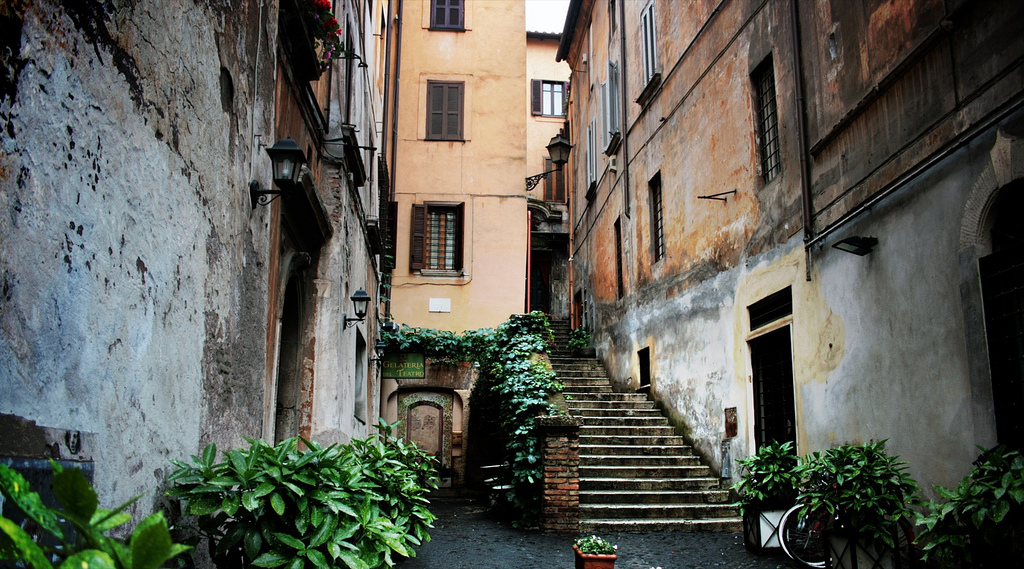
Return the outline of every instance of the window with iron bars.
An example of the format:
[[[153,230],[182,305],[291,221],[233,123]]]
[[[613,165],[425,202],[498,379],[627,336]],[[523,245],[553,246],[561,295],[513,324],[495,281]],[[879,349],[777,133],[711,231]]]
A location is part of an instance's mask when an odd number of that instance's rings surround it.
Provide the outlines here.
[[[765,185],[776,178],[781,171],[781,158],[773,62],[770,57],[754,73],[754,82],[756,90],[757,120],[762,181]]]

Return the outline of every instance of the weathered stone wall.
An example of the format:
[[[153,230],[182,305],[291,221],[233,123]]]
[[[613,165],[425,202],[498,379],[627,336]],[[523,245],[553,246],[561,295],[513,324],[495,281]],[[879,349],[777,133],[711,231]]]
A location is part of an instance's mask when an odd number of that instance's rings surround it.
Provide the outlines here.
[[[267,312],[265,262],[269,245],[265,208],[250,212],[247,184],[251,178],[269,181],[269,161],[252,159],[262,151],[253,145],[253,134],[269,135],[273,98],[276,2],[197,2],[40,0],[4,4],[4,44],[13,50],[2,57],[6,71],[0,104],[0,225],[2,301],[0,315],[0,410],[45,427],[95,433],[96,482],[103,504],[119,503],[139,494],[154,496],[172,458],[184,459],[209,441],[225,447],[261,433]],[[152,507],[147,498],[137,508]]]
[[[628,73],[629,192],[600,154],[596,192],[586,200],[584,148],[588,121],[600,117],[598,100],[588,88],[610,59],[619,58],[615,40],[606,51],[607,17],[600,2],[584,2],[569,57],[573,70],[575,214],[575,286],[594,297],[595,343],[619,390],[638,387],[640,349],[650,348],[653,394],[704,455],[722,466],[726,408],[737,407],[740,434],[727,442],[732,459],[753,452],[756,408],[750,345],[762,331],[751,330],[748,306],[788,286],[792,290],[793,312],[773,325],[791,334],[797,447],[803,453],[842,444],[888,439],[890,451],[903,457],[926,492],[934,484],[952,485],[967,471],[979,445],[990,446],[995,438],[977,263],[986,246],[964,238],[968,225],[978,235],[998,190],[1020,178],[1021,51],[1019,7],[1002,2],[798,2],[806,104],[813,237],[879,191],[895,190],[805,252],[802,242],[799,118],[790,3],[699,2],[684,12],[666,0],[656,2],[661,83],[644,106],[633,103],[640,89],[639,7],[626,6]],[[761,182],[753,73],[769,54],[774,65],[782,162],[782,175],[767,183]],[[652,257],[648,181],[659,171],[662,179],[666,257],[657,261]],[[830,246],[849,235],[876,236],[880,242],[868,256],[858,258]],[[734,190],[723,203],[699,197]],[[618,256],[624,275],[621,298],[615,270]],[[616,243],[615,222],[622,228],[622,242]]]

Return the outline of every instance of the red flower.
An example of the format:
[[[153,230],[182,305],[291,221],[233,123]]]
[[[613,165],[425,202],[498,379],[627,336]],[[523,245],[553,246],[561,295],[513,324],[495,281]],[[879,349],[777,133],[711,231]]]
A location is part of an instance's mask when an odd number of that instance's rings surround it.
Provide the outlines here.
[[[314,3],[318,9],[328,11],[332,9],[332,6],[330,0],[315,0]]]
[[[333,31],[339,27],[337,19],[332,16],[329,20],[325,21],[323,25],[325,29]]]

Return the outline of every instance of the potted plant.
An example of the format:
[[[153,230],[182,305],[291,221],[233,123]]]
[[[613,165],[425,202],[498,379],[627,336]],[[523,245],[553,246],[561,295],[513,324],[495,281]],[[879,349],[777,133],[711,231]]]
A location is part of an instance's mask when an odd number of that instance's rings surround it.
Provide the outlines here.
[[[613,569],[617,554],[617,547],[605,539],[594,535],[576,539],[573,546],[575,557],[575,569]]]
[[[1024,557],[1024,455],[999,446],[980,455],[971,472],[953,490],[937,486],[934,491],[946,501],[941,504],[929,502],[927,510],[916,519],[924,528],[919,537],[925,560],[936,560],[943,567],[981,568],[1012,567]]]
[[[574,355],[589,356],[595,351],[589,347],[591,339],[589,333],[583,328],[576,328],[571,331],[568,339],[567,346]]]
[[[792,441],[773,441],[757,449],[755,454],[737,461],[742,471],[742,479],[732,487],[739,495],[739,505],[743,519],[745,548],[756,553],[762,553],[764,549],[780,547],[778,530],[780,521],[786,510],[794,504],[798,491],[799,477],[796,471],[799,462]]]
[[[907,471],[905,462],[887,454],[884,441],[842,446],[809,455],[798,469],[804,488],[798,497],[809,511],[826,510],[835,522],[825,531],[826,547],[831,567],[847,569],[904,567],[909,559],[900,556],[907,554],[911,545],[903,542],[907,533],[901,529],[913,515],[910,506],[915,504],[918,487]]]

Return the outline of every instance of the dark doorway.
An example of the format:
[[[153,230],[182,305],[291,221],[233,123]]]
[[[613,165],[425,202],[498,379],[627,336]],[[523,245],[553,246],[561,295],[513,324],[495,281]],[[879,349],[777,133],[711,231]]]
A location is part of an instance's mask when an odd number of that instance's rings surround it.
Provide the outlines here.
[[[300,366],[301,305],[298,279],[293,276],[288,282],[285,292],[281,322],[280,341],[278,361],[275,427],[275,442],[280,442],[288,438],[298,435],[299,422]]]
[[[749,342],[752,362],[755,417],[755,440],[758,447],[773,441],[795,441],[795,405],[790,328],[787,326],[758,337]]]
[[[650,348],[646,347],[638,351],[639,379],[639,389],[644,390],[649,390],[651,385],[651,369]]]
[[[1017,186],[1014,190],[1004,189],[993,208],[996,217],[992,230],[993,253],[979,261],[982,286],[997,435],[999,442],[1016,449],[1024,449],[1024,228],[1020,221],[1020,212],[1024,210],[1024,190]]]
[[[552,254],[548,251],[533,250],[532,254],[530,282],[530,311],[540,311],[546,314],[550,313]]]

